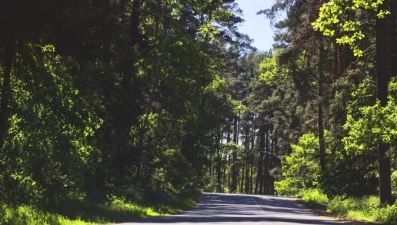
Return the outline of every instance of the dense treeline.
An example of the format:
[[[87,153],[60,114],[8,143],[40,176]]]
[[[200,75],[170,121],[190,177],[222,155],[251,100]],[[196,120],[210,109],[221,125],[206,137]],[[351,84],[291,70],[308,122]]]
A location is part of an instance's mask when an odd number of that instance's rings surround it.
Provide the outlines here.
[[[143,0],[26,1],[20,0],[1,8],[1,27],[6,31],[0,38],[0,66],[1,80],[0,105],[0,201],[12,205],[28,204],[55,205],[63,198],[102,202],[113,196],[137,199],[143,196],[157,198],[159,192],[180,191],[194,187],[219,192],[292,195],[306,188],[319,188],[330,197],[363,196],[379,193],[381,203],[391,203],[397,187],[395,163],[397,85],[394,78],[396,61],[396,0],[380,1],[291,1],[277,0],[272,7],[258,13],[274,20],[276,32],[274,48],[266,52],[259,52],[251,47],[249,37],[238,32],[237,25],[243,21],[237,4],[232,0],[205,1]],[[9,20],[16,21],[11,27]]]
[[[213,133],[230,117],[236,115],[233,110],[240,104],[229,96],[225,81],[218,76],[227,68],[220,53],[228,46],[237,46],[242,51],[250,48],[248,37],[236,31],[236,24],[243,21],[238,15],[239,9],[234,1],[124,1],[98,0],[90,1],[17,1],[1,8],[3,34],[1,38],[1,54],[0,159],[0,198],[8,204],[56,204],[62,197],[82,199],[89,201],[104,201],[111,195],[133,198],[145,193],[152,197],[160,190],[183,190],[193,187],[203,187],[209,166],[208,157],[214,149]],[[27,6],[21,11],[19,5]],[[16,21],[10,25],[9,20]]]
[[[243,108],[236,117],[227,119],[230,123],[219,129],[224,157],[213,158],[214,169],[213,184],[217,191],[225,191],[246,193],[295,195],[303,189],[312,188],[319,189],[330,197],[359,197],[378,194],[381,204],[393,203],[396,187],[395,157],[396,129],[395,80],[396,50],[396,11],[397,1],[315,1],[281,1],[275,1],[271,9],[264,9],[258,13],[273,20],[276,31],[274,49],[269,52],[241,56],[236,60],[241,71],[233,69],[238,75],[225,74],[226,80],[230,80],[229,87],[233,99],[241,101]],[[241,185],[236,190],[236,183]]]
[[[275,37],[275,55],[262,61],[260,65],[261,79],[267,84],[274,84],[272,98],[278,99],[280,108],[272,110],[273,133],[280,148],[284,148],[286,155],[282,155],[282,179],[275,182],[276,190],[282,194],[294,194],[305,188],[319,188],[330,197],[340,196],[344,197],[353,196],[357,197],[379,193],[380,204],[392,203],[396,188],[395,183],[395,133],[396,129],[395,98],[396,32],[396,12],[397,0],[386,1],[309,1],[275,1],[272,8],[259,12],[270,18],[275,19],[279,13],[286,13],[285,18],[275,23],[275,27],[280,30]]]

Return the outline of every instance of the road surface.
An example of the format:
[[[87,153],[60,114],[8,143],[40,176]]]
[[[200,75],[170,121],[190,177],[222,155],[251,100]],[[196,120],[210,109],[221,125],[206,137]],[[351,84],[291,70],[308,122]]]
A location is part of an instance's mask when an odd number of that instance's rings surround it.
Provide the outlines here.
[[[311,213],[305,208],[297,203],[296,199],[292,198],[269,196],[245,195],[221,194],[203,193],[200,202],[192,209],[182,214],[175,215],[150,219],[139,222],[127,223],[121,223],[118,225],[130,225],[134,224],[151,225],[171,224],[184,225],[207,225],[211,224],[220,225],[226,224],[241,225],[288,225],[311,224],[322,225],[339,224],[343,224],[343,221],[338,221],[332,218],[316,216]]]

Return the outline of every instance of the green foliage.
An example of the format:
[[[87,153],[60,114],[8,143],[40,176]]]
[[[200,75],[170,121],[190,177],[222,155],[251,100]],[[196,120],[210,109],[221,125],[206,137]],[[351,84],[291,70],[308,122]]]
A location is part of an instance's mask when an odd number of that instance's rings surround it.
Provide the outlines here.
[[[388,205],[384,207],[379,209],[375,214],[376,214],[376,221],[377,221],[384,224],[396,224],[397,222],[397,205],[396,203],[392,205]]]
[[[2,204],[0,207],[0,223],[10,225],[70,225],[84,225],[95,224],[97,223],[86,222],[79,219],[71,220],[61,215],[57,214],[53,214],[41,211],[31,206],[20,206],[15,209]]]
[[[377,165],[375,152],[368,152],[364,154],[356,155],[348,154],[341,143],[341,139],[336,142],[338,143],[333,144],[331,148],[334,153],[327,155],[327,170],[323,175],[320,183],[321,190],[330,198],[337,196],[354,196],[359,197],[376,193],[378,185]]]
[[[144,217],[148,214],[173,212],[180,206],[170,207],[163,194],[156,194],[159,189],[177,193],[188,188],[204,186],[211,162],[208,156],[217,142],[210,136],[227,123],[226,118],[241,115],[245,108],[240,99],[234,97],[230,92],[228,84],[220,75],[227,69],[221,52],[232,46],[239,46],[234,59],[249,46],[249,39],[236,31],[236,25],[243,20],[236,14],[237,6],[233,1],[109,1],[98,2],[82,0],[81,4],[61,5],[55,19],[46,11],[49,20],[38,21],[31,28],[17,27],[18,33],[7,37],[7,43],[0,42],[0,101],[0,200],[10,206],[35,205],[45,208],[56,208],[62,202],[70,205],[71,213],[64,209],[59,212],[69,218],[99,221],[100,215],[117,218]],[[163,196],[161,210],[137,204],[156,196]],[[142,192],[133,193],[129,191],[144,188],[152,191],[152,195],[139,196]],[[178,203],[186,206],[184,200]]]
[[[375,146],[370,147],[367,143],[372,142],[371,135],[367,128],[361,127],[353,131],[362,135],[359,137],[355,136],[354,138],[349,135],[350,130],[343,129],[343,124],[346,124],[351,118],[362,119],[364,118],[360,108],[376,103],[376,88],[375,83],[372,78],[364,77],[358,84],[350,85],[350,92],[345,92],[346,96],[346,102],[340,117],[343,118],[337,126],[333,134],[331,134],[331,139],[328,145],[327,165],[327,169],[323,175],[321,181],[321,189],[331,198],[338,196],[343,196],[360,197],[368,195],[372,195],[376,193],[378,188],[378,174]],[[366,147],[362,146],[366,150],[359,150],[354,146],[358,143],[365,143]]]
[[[359,111],[349,108],[346,122],[343,127],[349,134],[342,139],[349,154],[359,154],[366,151],[369,151],[376,147],[376,144],[380,142],[392,144],[397,144],[397,107],[394,95],[390,95],[388,103],[385,107],[382,107],[378,100],[374,105],[357,107]],[[389,87],[391,90],[391,94],[394,94],[394,90],[396,85],[396,81],[391,81]],[[357,98],[363,94],[355,94],[353,93]]]
[[[328,208],[329,211],[339,216],[345,216],[350,219],[355,219],[363,221],[367,221],[374,222],[375,220],[374,213],[380,210],[378,209],[379,202],[378,198],[374,196],[368,196],[361,198],[348,198],[346,199],[336,198],[331,201]]]
[[[306,202],[313,203],[327,204],[329,201],[329,200],[326,194],[322,193],[319,189],[315,189],[309,188],[311,189],[303,189],[296,195],[304,201]]]
[[[349,219],[360,221],[373,222],[385,224],[395,224],[397,221],[397,204],[390,205],[383,207],[379,207],[379,201],[378,197],[372,196],[368,196],[361,198],[348,198],[343,200],[339,198],[335,198],[329,205],[328,210],[333,213],[339,216],[344,216]]]
[[[69,57],[62,57],[56,54],[54,46],[50,45],[39,46],[30,44],[27,49],[32,52],[32,59],[42,62],[42,67],[28,64],[12,73],[13,97],[12,112],[8,119],[9,127],[4,144],[0,162],[3,169],[0,179],[4,182],[3,198],[9,198],[6,200],[21,203],[26,203],[35,198],[54,201],[58,195],[75,194],[78,188],[77,186],[87,169],[88,157],[95,152],[94,144],[88,140],[93,138],[95,132],[100,126],[102,122],[93,110],[92,106],[81,97],[78,90],[73,83],[73,71],[79,68],[77,63]],[[17,186],[19,194],[8,192],[14,189],[9,186]],[[22,57],[17,59],[22,63],[29,60]],[[36,80],[29,81],[36,73]],[[15,73],[25,73],[19,76]]]
[[[101,224],[136,221],[145,218],[171,214],[187,210],[195,205],[201,194],[200,190],[193,189],[179,193],[174,196],[167,196],[168,201],[158,202],[134,203],[126,200],[124,197],[109,196],[107,203],[94,204],[86,202],[69,200],[60,202],[58,206],[53,206],[51,209],[45,210],[32,206],[23,205],[15,208],[3,204],[0,207],[0,223],[10,225],[70,225],[78,225]]]
[[[393,171],[391,175],[391,180],[392,194],[395,196],[397,196],[397,171]]]
[[[393,143],[397,140],[396,137],[397,131],[396,129],[395,118],[397,115],[395,112],[396,106],[390,102],[386,107],[381,107],[379,101],[373,106],[364,106],[359,109],[362,115],[363,116],[356,120],[350,115],[347,116],[347,120],[345,126],[344,124],[344,129],[348,131],[348,136],[343,139],[347,150],[352,154],[358,154],[363,151],[368,151],[372,149],[381,141],[385,143]]]
[[[384,1],[380,0],[373,1],[371,0],[332,0],[325,3],[320,9],[319,16],[316,21],[311,24],[315,30],[322,32],[323,35],[328,36],[340,36],[336,39],[339,44],[346,44],[350,46],[355,56],[363,56],[363,50],[359,46],[359,41],[366,37],[362,30],[362,25],[360,21],[352,18],[346,20],[343,16],[347,13],[356,12],[360,9],[371,10],[377,13],[377,18],[383,18],[391,13],[385,10],[378,10]]]
[[[226,154],[230,154],[234,152],[240,152],[242,151],[241,146],[236,144],[237,143],[231,142],[230,142],[226,143],[226,144],[222,146],[224,151]]]
[[[308,188],[312,188],[317,187],[319,180],[320,176],[320,172],[319,163],[317,158],[318,144],[318,139],[313,133],[308,133],[299,138],[299,143],[296,145],[292,145],[292,153],[286,157],[285,161],[282,166],[284,179],[275,183],[275,188],[278,194],[283,195],[296,195],[300,190]]]
[[[379,207],[379,201],[378,197],[374,196],[366,196],[359,198],[350,197],[344,199],[340,197],[336,197],[329,201],[326,195],[317,189],[306,189],[301,191],[298,195],[303,201],[311,203],[318,203],[326,206],[328,211],[337,216],[346,218],[351,220],[365,222],[372,222],[384,224],[395,224],[397,221],[397,206],[396,204],[383,207]]]
[[[272,56],[266,57],[265,58],[259,65],[259,71],[261,72],[260,77],[260,79],[265,81],[267,84],[272,85],[276,84],[281,81],[285,80],[285,75],[282,70],[283,70],[283,67],[280,67],[278,60],[279,56],[280,56],[281,50],[276,49]]]

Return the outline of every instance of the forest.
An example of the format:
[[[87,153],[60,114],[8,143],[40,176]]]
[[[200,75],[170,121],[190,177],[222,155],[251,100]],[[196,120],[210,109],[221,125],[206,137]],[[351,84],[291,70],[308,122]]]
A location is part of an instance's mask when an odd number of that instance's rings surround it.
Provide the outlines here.
[[[397,147],[397,0],[274,0],[271,9],[258,9],[259,15],[270,19],[275,32],[273,48],[263,52],[252,47],[250,37],[238,31],[238,25],[244,22],[238,4],[233,0],[17,0],[0,4],[0,165],[0,220],[0,224],[37,224],[77,224],[115,222],[130,211],[129,204],[154,205],[181,198],[197,197],[199,191],[213,192],[296,196],[303,190],[315,190],[330,199],[361,199],[371,195],[375,198],[377,210],[386,209],[397,222]],[[105,212],[105,207],[124,207],[121,211],[104,218],[90,211]],[[37,209],[45,215],[28,223],[23,219],[37,213]],[[163,204],[153,209],[158,213],[173,213]],[[61,208],[66,204],[84,214],[77,214]],[[51,212],[60,216],[53,219]]]

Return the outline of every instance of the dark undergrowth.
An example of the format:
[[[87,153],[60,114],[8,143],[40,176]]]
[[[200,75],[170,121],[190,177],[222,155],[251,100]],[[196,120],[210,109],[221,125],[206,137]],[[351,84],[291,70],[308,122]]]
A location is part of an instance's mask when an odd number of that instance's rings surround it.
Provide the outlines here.
[[[52,225],[74,224],[78,225],[93,224],[104,224],[126,222],[132,222],[151,217],[178,213],[186,210],[194,206],[198,200],[201,193],[199,190],[192,189],[178,193],[168,192],[158,193],[147,193],[142,195],[148,194],[152,197],[142,197],[134,201],[125,197],[108,196],[106,201],[98,203],[84,201],[76,199],[60,200],[54,205],[47,205],[42,207],[38,207],[27,205],[23,205],[12,207],[6,204],[0,204],[0,224],[9,225],[41,225],[45,224]]]

